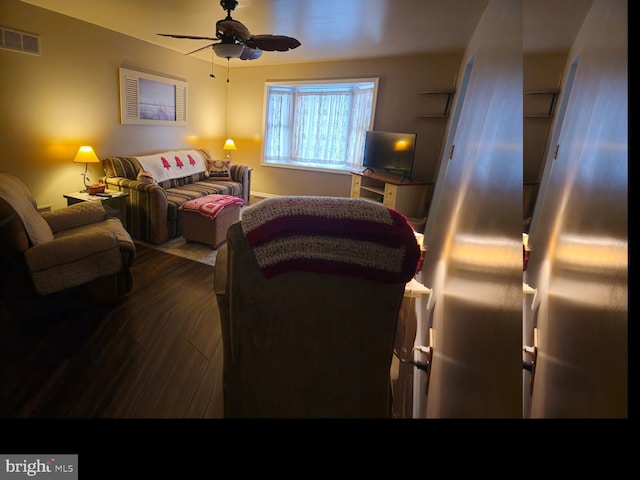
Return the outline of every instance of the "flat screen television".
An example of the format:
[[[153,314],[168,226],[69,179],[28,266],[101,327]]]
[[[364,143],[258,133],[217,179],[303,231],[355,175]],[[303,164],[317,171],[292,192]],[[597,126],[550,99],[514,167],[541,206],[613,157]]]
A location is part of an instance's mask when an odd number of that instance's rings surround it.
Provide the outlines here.
[[[406,179],[411,180],[416,146],[417,133],[406,133],[379,131],[366,131],[363,163],[364,171],[370,170],[376,173],[384,173],[396,175]]]

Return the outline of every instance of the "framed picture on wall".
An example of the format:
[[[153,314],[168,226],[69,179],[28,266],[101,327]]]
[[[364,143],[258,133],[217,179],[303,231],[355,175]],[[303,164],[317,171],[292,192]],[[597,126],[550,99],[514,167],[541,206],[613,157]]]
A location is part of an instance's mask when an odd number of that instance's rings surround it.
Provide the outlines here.
[[[120,90],[120,108],[122,124],[169,125],[175,126],[186,125],[186,113],[187,81],[123,68],[119,68]]]

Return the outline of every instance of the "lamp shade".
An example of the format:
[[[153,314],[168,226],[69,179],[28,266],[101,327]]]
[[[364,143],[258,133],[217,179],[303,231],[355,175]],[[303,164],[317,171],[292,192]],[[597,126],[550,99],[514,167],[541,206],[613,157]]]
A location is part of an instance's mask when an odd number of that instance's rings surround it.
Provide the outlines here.
[[[73,162],[88,163],[95,163],[100,161],[96,154],[91,146],[81,146],[78,150]]]
[[[237,150],[237,148],[233,140],[233,139],[228,138],[226,141],[223,148],[225,150]]]
[[[218,57],[227,58],[237,58],[241,56],[244,49],[242,45],[238,44],[226,43],[220,43],[218,44],[214,44],[212,48]]]

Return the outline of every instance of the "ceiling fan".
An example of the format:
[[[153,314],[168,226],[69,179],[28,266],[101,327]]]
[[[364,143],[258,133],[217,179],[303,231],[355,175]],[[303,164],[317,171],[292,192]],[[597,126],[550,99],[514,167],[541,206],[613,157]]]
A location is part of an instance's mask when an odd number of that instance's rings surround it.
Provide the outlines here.
[[[231,18],[231,12],[239,5],[237,0],[221,0],[220,4],[227,13],[227,17],[216,22],[216,36],[214,37],[158,33],[158,35],[176,38],[216,41],[186,54],[192,54],[207,48],[211,47],[217,56],[223,58],[238,58],[242,60],[253,60],[259,58],[264,51],[285,51],[296,48],[302,44],[296,39],[288,36],[267,34],[254,35],[240,22]]]

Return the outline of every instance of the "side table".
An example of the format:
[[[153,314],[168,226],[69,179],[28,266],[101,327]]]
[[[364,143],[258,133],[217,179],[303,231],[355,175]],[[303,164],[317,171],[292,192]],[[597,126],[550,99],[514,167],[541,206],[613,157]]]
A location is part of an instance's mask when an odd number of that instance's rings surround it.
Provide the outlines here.
[[[113,190],[105,190],[104,194],[110,194],[110,197],[106,196],[91,195],[87,192],[75,192],[64,194],[64,196],[67,200],[67,205],[72,205],[80,202],[89,201],[101,201],[108,216],[114,216],[120,219],[126,229],[127,219],[126,198],[130,195],[125,192],[121,192]]]

